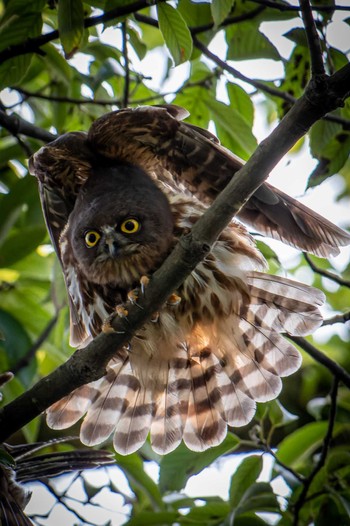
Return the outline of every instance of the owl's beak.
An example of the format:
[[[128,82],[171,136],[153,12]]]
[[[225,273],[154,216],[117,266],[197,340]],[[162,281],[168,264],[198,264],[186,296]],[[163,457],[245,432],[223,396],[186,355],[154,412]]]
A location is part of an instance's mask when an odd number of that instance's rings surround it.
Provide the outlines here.
[[[110,237],[106,237],[104,247],[103,245],[104,252],[108,254],[111,258],[115,258],[118,254],[120,247],[118,242],[114,239]]]

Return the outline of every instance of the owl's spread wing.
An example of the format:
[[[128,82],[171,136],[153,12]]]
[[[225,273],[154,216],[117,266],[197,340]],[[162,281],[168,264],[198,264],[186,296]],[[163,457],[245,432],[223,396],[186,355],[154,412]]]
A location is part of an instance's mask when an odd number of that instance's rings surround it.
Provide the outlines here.
[[[73,255],[69,261],[63,262],[62,246],[60,242],[61,236],[67,224],[69,216],[73,209],[80,189],[91,174],[93,162],[91,154],[88,149],[86,140],[87,134],[82,132],[74,132],[63,135],[48,145],[43,147],[29,159],[29,171],[38,178],[39,191],[44,217],[50,237],[62,267],[68,293],[71,322],[71,341],[74,346],[87,341],[91,334],[84,323],[80,309],[81,303],[80,299],[83,295],[84,283],[83,277],[76,270],[76,262],[72,261]],[[72,284],[72,274],[76,281]]]
[[[79,190],[91,173],[92,165],[92,158],[87,146],[86,138],[88,134],[81,132],[74,132],[65,134],[42,148],[29,159],[29,172],[38,178],[40,197],[44,216],[51,240],[61,263],[62,259],[59,243],[60,236],[67,223],[69,216],[73,209]]]
[[[189,113],[176,106],[164,106],[142,107],[134,109],[125,109],[107,114],[96,120],[91,127],[88,136],[89,145],[99,154],[112,159],[122,159],[139,165],[166,181],[170,171],[174,183],[182,182],[195,195],[209,204],[243,165],[243,161],[221,145],[216,137],[207,131],[182,121]],[[350,235],[304,205],[265,182],[253,195],[237,216],[255,231],[282,241],[303,250],[325,257],[339,254],[339,246],[350,245]]]

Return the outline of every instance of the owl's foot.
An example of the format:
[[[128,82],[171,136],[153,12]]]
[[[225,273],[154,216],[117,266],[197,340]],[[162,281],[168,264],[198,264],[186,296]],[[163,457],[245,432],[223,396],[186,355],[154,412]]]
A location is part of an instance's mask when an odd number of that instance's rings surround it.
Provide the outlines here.
[[[102,332],[107,333],[105,334],[112,333],[123,334],[126,332],[124,331],[117,331],[113,328],[112,324],[113,320],[117,317],[127,319],[127,316],[128,312],[123,305],[118,305],[115,310],[115,312],[110,315],[103,321],[102,326]]]
[[[166,302],[167,305],[172,306],[177,306],[181,301],[181,297],[179,296],[175,293],[172,293],[168,298]]]

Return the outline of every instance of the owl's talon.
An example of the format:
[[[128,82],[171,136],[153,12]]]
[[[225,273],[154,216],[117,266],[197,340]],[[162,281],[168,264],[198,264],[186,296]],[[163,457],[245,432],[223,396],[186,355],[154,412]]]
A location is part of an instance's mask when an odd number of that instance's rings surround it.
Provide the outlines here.
[[[134,289],[130,291],[127,294],[128,301],[134,305],[135,305],[142,309],[142,308],[137,302],[137,301],[139,298],[139,291],[138,289]]]
[[[140,277],[141,292],[143,296],[145,292],[145,289],[148,285],[150,281],[150,278],[148,276],[144,275]]]
[[[119,334],[123,334],[126,332],[124,331],[117,331],[113,328],[112,323],[116,316],[116,313],[113,313],[109,316],[103,321],[101,329],[103,333],[107,334],[114,333]]]
[[[128,311],[123,304],[122,304],[115,306],[115,314],[119,317],[125,319],[126,319],[128,315]]]
[[[174,293],[167,298],[166,304],[170,306],[174,306],[178,305],[181,301],[181,297]]]

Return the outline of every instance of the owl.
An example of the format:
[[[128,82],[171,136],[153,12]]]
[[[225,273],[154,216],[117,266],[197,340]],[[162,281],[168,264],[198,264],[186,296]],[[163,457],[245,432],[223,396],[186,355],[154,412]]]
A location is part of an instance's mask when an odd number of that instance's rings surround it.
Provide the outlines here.
[[[269,401],[279,395],[282,386],[281,378],[297,371],[301,360],[298,351],[282,334],[307,335],[322,324],[320,310],[325,297],[319,290],[283,277],[266,274],[266,263],[245,226],[233,219],[219,236],[208,255],[192,272],[176,292],[135,335],[127,347],[117,349],[102,378],[79,388],[49,408],[46,421],[54,430],[69,427],[84,416],[80,433],[81,442],[92,447],[113,436],[113,446],[120,454],[129,454],[141,447],[149,434],[152,447],[159,454],[169,453],[183,441],[193,451],[202,451],[223,441],[229,426],[243,426],[253,418],[257,402]],[[43,210],[49,232],[63,270],[70,305],[72,346],[84,347],[104,329],[107,320],[130,300],[137,302],[137,296],[174,247],[182,235],[188,233],[207,207],[242,165],[242,161],[222,146],[214,134],[182,121],[189,114],[181,108],[169,105],[119,110],[105,115],[95,121],[88,132],[67,133],[41,149],[30,160],[30,170],[38,179]],[[350,235],[269,184],[263,184],[240,211],[239,219],[255,230],[320,256],[336,255],[340,246],[350,243]]]

